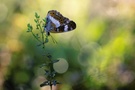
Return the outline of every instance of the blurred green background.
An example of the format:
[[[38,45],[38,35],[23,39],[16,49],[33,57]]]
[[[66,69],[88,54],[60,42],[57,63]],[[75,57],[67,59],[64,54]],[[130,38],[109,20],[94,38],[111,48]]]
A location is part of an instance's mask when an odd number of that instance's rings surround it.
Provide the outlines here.
[[[37,47],[38,42],[31,34],[26,32],[27,30],[27,24],[30,23],[34,26],[34,15],[36,11],[41,17],[41,18],[45,18],[48,11],[51,10],[56,10],[60,12],[65,16],[76,22],[77,26],[76,30],[71,32],[56,34],[51,34],[56,40],[59,44],[54,44],[50,38],[46,46],[46,51],[52,54],[54,59],[59,58],[61,61],[54,65],[54,68],[58,73],[56,77],[58,81],[62,82],[62,84],[57,86],[52,90],[135,90],[135,24],[135,0],[0,0],[0,90],[49,90],[49,87],[42,87],[38,86],[45,80],[44,71],[38,67],[45,62],[42,56],[42,49],[39,47]]]

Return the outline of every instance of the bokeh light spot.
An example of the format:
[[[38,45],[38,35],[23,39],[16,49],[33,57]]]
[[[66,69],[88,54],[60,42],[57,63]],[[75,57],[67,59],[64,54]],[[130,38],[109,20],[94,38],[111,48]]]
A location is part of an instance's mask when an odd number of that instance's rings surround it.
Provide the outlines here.
[[[96,43],[97,42],[92,42],[90,43],[89,43],[83,46],[80,51],[78,58],[79,63],[84,66],[88,66],[89,65],[89,61],[91,60],[95,60],[93,59],[97,57],[97,53],[101,48],[99,47],[101,46]]]
[[[54,63],[53,68],[54,66],[54,70],[58,73],[63,73],[67,71],[69,66],[67,61],[63,58],[58,58],[59,61],[56,63]]]
[[[7,6],[4,4],[0,4],[0,23],[4,21],[7,16],[8,10]]]

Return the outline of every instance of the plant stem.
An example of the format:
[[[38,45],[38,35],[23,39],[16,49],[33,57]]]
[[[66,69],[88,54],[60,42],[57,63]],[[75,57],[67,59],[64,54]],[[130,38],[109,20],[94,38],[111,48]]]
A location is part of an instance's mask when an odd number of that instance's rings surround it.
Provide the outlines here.
[[[45,43],[44,34],[44,30],[43,30],[41,25],[38,19],[39,28],[42,35],[43,48],[45,47]]]
[[[35,34],[31,31],[32,35],[41,43],[43,42],[39,40]]]

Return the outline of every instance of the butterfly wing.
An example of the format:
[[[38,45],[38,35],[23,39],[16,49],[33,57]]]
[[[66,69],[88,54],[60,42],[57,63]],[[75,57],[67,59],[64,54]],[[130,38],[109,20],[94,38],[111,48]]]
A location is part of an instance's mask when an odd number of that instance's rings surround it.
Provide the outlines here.
[[[50,31],[52,33],[56,33],[67,32],[75,29],[76,27],[76,26],[75,22],[71,21],[70,22],[63,25],[61,25],[58,27],[57,27]]]
[[[45,30],[46,32],[57,33],[65,32],[73,30],[76,28],[76,23],[74,21],[70,20],[69,19],[65,17],[61,14],[55,10],[50,10],[52,11],[49,11],[46,18],[47,22],[46,23]]]

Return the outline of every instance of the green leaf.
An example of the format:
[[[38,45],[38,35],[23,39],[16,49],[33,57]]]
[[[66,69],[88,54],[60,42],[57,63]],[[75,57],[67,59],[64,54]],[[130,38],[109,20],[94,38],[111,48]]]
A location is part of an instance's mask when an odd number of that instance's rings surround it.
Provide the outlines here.
[[[46,24],[46,18],[42,20],[45,22]]]
[[[50,59],[52,58],[52,55],[48,53],[47,57]]]
[[[56,63],[60,61],[58,60],[53,60],[52,63]]]
[[[52,80],[51,83],[52,85],[56,86],[56,84],[61,84],[61,83],[55,80]]]
[[[36,18],[40,18],[40,17],[35,11],[35,16]]]
[[[50,85],[50,81],[46,81],[41,84],[40,83],[40,87],[46,86]]]
[[[36,19],[33,20],[37,23],[39,21]]]
[[[29,22],[27,25],[28,29],[27,32],[31,32],[33,29],[32,24],[31,26]]]
[[[39,29],[39,25],[37,23],[36,28],[37,29]]]

